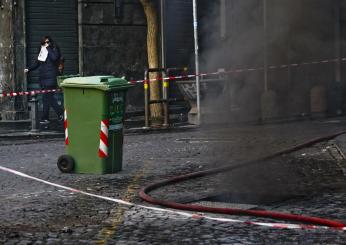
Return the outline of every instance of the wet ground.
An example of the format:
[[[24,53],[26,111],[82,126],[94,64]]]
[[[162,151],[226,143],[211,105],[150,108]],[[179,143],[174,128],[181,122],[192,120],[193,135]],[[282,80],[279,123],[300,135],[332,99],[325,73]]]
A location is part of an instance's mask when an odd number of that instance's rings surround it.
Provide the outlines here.
[[[61,174],[56,166],[57,157],[65,153],[64,139],[11,140],[7,138],[0,141],[0,166],[15,170],[40,179],[105,197],[110,197],[148,206],[153,206],[142,201],[138,196],[138,189],[153,182],[175,176],[222,166],[242,166],[233,170],[164,187],[150,193],[153,197],[187,203],[211,204],[219,206],[238,206],[244,208],[266,209],[340,220],[346,223],[346,212],[344,206],[346,199],[346,168],[344,154],[346,147],[346,135],[341,135],[335,139],[321,142],[310,147],[265,161],[256,161],[255,165],[242,164],[249,160],[256,159],[316,138],[344,130],[346,125],[345,119],[310,121],[270,125],[219,127],[212,127],[176,132],[125,135],[123,169],[121,173],[102,175],[72,174]],[[344,244],[346,232],[332,229],[280,229],[237,222],[223,222],[183,216],[178,213],[147,209],[142,207],[121,205],[114,202],[57,187],[8,172],[0,170],[0,244],[7,244]],[[279,221],[250,217],[207,214],[214,217],[231,218],[240,221],[278,222]]]

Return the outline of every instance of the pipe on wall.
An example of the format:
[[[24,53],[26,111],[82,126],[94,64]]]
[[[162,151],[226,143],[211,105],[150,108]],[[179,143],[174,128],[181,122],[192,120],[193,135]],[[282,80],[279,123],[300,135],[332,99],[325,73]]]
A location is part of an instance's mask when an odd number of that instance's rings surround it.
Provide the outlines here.
[[[82,77],[84,74],[84,57],[83,52],[84,54],[83,45],[83,24],[82,26],[83,20],[83,7],[84,5],[82,1],[78,1],[78,34],[79,52],[79,73]]]
[[[165,44],[166,40],[165,35],[165,0],[161,0],[160,3],[160,14],[161,32],[161,66],[162,68],[166,68],[166,49]]]

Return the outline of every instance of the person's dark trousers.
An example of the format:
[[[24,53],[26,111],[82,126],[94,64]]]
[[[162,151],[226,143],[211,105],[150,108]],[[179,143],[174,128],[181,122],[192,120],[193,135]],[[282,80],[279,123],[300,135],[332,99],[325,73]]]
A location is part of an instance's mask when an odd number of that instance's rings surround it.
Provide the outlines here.
[[[63,115],[63,108],[60,106],[58,104],[54,96],[54,93],[44,93],[43,96],[43,111],[42,120],[48,120],[49,118],[49,110],[51,106],[59,117]],[[57,88],[55,87],[45,87],[44,90],[55,89]]]

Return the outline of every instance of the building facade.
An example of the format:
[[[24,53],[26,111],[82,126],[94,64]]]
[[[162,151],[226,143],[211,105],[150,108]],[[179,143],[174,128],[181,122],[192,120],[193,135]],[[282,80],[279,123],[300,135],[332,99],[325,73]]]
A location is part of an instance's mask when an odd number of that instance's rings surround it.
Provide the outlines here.
[[[200,56],[200,68],[201,72],[230,71],[223,79],[226,83],[216,83],[202,86],[203,102],[202,114],[208,111],[217,111],[221,106],[226,121],[254,121],[270,118],[307,117],[314,114],[327,115],[338,115],[344,113],[345,69],[345,38],[346,30],[344,10],[346,6],[346,0],[327,1],[322,0],[198,0]],[[41,35],[50,35],[58,43],[65,58],[65,74],[97,75],[104,74],[123,76],[130,80],[143,78],[143,72],[147,65],[146,36],[146,19],[139,0],[104,0],[100,1],[82,0],[77,1],[59,0],[9,0],[1,1],[0,42],[0,89],[5,92],[24,91],[37,88],[37,74],[24,75],[23,69],[34,61]],[[193,34],[192,1],[182,0],[156,0],[157,7],[161,15],[161,33],[162,67],[190,67],[190,72],[194,73],[194,45]],[[2,120],[15,120],[28,118],[27,98],[19,96],[10,98],[0,98],[0,107]],[[139,85],[129,95],[129,103],[135,107],[143,104],[143,88]]]
[[[36,58],[41,38],[46,35],[51,36],[59,46],[65,59],[65,67],[64,74],[96,75],[111,74],[118,76],[125,76],[129,79],[137,79],[142,78],[144,69],[147,65],[146,40],[146,20],[141,6],[138,0],[93,1],[47,0],[23,0],[11,1],[2,1],[0,28],[2,34],[0,38],[0,83],[2,92],[13,92],[30,90],[38,88],[38,74],[34,71],[26,76],[23,71],[25,67],[31,64]],[[22,96],[0,99],[0,107],[2,120],[19,120],[28,118],[28,109],[27,98]],[[133,93],[140,93],[139,89],[134,89]]]

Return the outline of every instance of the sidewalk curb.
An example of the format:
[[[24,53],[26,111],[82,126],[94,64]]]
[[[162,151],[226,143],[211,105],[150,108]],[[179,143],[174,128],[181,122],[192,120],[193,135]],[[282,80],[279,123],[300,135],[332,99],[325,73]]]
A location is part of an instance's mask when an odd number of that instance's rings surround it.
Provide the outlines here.
[[[0,134],[0,141],[5,140],[20,140],[41,139],[57,139],[64,138],[64,132],[52,131],[42,131],[36,132],[25,131],[21,132],[17,132],[4,134]],[[178,132],[182,131],[193,130],[198,128],[198,126],[192,125],[185,125],[183,126],[163,128],[143,128],[145,127],[133,128],[125,129],[124,131],[124,135],[137,135],[141,134],[160,133]]]
[[[51,132],[30,132],[25,131],[27,132],[18,132],[10,134],[0,134],[0,141],[3,140],[21,140],[40,139],[49,139],[60,138],[64,138],[64,133],[60,132],[53,131]]]
[[[181,126],[173,126],[165,128],[150,128],[142,127],[125,129],[124,132],[125,135],[137,135],[141,134],[160,133],[179,132],[184,131],[198,129],[199,127],[195,125],[185,125]]]

